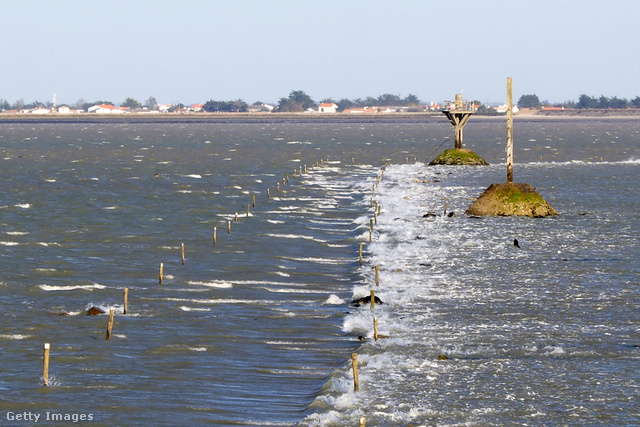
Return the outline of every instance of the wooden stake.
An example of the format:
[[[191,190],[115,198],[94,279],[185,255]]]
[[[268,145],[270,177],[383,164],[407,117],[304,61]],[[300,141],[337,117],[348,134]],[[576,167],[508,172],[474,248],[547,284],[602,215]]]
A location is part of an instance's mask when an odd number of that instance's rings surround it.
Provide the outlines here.
[[[163,263],[160,263],[159,272],[159,284],[162,284],[163,280]]]
[[[215,247],[217,244],[217,228],[218,227],[214,226],[213,231],[213,243]]]
[[[270,198],[270,191],[271,190],[267,189],[267,197]]]
[[[250,209],[250,204],[247,204],[246,216],[247,218],[249,217]]]
[[[234,221],[235,222],[237,223],[238,219],[238,214],[239,213],[235,212],[235,216]]]
[[[307,174],[307,165],[304,165],[304,173]]]
[[[359,422],[359,427],[365,427],[366,421],[366,417],[360,417]]]
[[[362,265],[362,256],[363,244],[360,244],[359,249],[359,263],[361,267]]]
[[[447,200],[445,200],[444,204],[443,217],[445,217],[447,212]]]
[[[231,230],[231,221],[228,221],[228,234],[230,234]]]
[[[371,311],[373,311],[375,307],[375,290],[371,290],[370,293],[371,302],[370,307]]]
[[[376,286],[379,286],[379,267],[377,266],[375,266],[375,280]]]
[[[255,207],[256,203],[256,196],[254,195],[252,195],[252,207]]]
[[[507,81],[507,182],[512,184],[513,180],[513,112],[512,89],[512,78],[508,76]]]
[[[355,159],[353,156],[351,160],[352,160],[352,165],[355,164]]]
[[[182,265],[185,265],[185,252],[184,243],[181,243],[181,257]]]
[[[277,186],[277,188],[276,189],[278,193],[280,190],[280,184],[278,181]]]
[[[44,343],[43,350],[43,374],[44,386],[49,386],[49,364],[50,344],[48,343]]]
[[[358,392],[359,390],[358,370],[357,353],[352,353],[352,365],[354,381],[354,391]]]
[[[125,287],[123,291],[124,297],[124,303],[123,314],[125,314],[126,316],[128,309],[128,294],[129,288],[127,287]]]
[[[377,318],[378,317],[374,317],[373,320],[374,335],[374,339],[377,343],[378,337]]]
[[[106,334],[106,340],[109,340],[110,338],[113,325],[114,317],[114,312],[115,310],[112,306],[109,311],[109,316]]]

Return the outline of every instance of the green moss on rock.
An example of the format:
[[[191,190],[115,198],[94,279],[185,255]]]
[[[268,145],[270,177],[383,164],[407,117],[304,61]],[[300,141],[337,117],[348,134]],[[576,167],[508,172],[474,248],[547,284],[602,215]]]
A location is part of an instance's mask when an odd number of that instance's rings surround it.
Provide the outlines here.
[[[483,159],[471,150],[462,148],[463,149],[450,149],[445,151],[432,161],[428,165],[488,165],[488,163]]]
[[[466,211],[466,215],[483,216],[514,216],[545,217],[559,214],[528,184],[522,183],[503,183],[499,184],[492,184]]]

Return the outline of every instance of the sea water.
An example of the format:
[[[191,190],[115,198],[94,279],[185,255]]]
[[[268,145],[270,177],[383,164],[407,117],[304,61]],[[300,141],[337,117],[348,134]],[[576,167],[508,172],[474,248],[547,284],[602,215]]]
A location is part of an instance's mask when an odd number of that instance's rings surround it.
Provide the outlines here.
[[[471,218],[463,212],[491,183],[505,181],[503,121],[474,118],[465,129],[465,144],[493,164],[488,167],[428,167],[425,163],[450,144],[451,125],[440,121],[309,123],[168,123],[164,124],[46,123],[0,125],[0,317],[0,408],[3,424],[33,425],[17,414],[34,414],[54,425],[84,415],[94,425],[356,425],[363,416],[369,425],[629,425],[638,424],[638,235],[640,139],[636,120],[516,120],[515,181],[530,183],[561,215],[549,218]],[[112,338],[104,339],[108,315],[85,316],[91,306],[116,309]],[[42,387],[42,344],[51,343],[49,387]],[[368,295],[374,289],[382,305],[354,307],[350,300]],[[350,354],[358,353],[360,390],[354,392]],[[123,314],[122,297],[124,287],[129,289],[128,313]],[[373,317],[383,338],[373,340]],[[159,263],[165,276],[159,284]]]

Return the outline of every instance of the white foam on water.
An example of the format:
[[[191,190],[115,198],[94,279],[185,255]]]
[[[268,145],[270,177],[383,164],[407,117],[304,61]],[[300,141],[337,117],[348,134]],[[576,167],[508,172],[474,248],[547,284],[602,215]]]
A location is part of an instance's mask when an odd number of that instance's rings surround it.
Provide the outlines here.
[[[208,308],[198,308],[194,307],[180,306],[179,309],[186,312],[192,312],[190,311],[197,312],[208,312],[212,309]]]
[[[56,286],[43,284],[37,286],[41,289],[45,291],[67,291],[80,289],[84,290],[105,289],[106,286],[95,283],[91,285],[74,285]]]
[[[7,231],[9,232],[5,232],[5,234],[10,235],[16,236],[27,235],[29,234],[29,232],[13,231]]]
[[[209,287],[214,288],[231,288],[233,287],[233,283],[228,281],[216,280],[212,281],[208,281],[206,282],[200,281],[190,281],[186,282],[190,285],[193,285]]]
[[[31,337],[30,335],[18,334],[0,334],[0,339],[15,340],[22,340],[27,339]]]
[[[15,246],[20,244],[19,242],[5,241],[0,241],[0,245],[5,246]]]
[[[335,294],[331,294],[323,303],[323,304],[336,305],[341,305],[346,304],[346,301],[345,301],[336,295]]]
[[[27,209],[31,208],[31,204],[27,203],[23,203],[14,205],[16,207],[22,208],[23,209]]]

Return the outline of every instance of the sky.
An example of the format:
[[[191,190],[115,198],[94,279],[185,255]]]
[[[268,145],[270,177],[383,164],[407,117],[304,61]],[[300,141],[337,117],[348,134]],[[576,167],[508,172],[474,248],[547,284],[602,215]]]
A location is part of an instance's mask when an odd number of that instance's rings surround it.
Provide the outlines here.
[[[248,103],[261,102],[275,103],[295,90],[302,90],[316,101],[376,97],[383,94],[416,95],[422,102],[442,102],[462,91],[464,98],[489,103],[506,103],[506,78],[512,76],[514,103],[523,95],[537,95],[542,102],[577,101],[581,94],[632,99],[640,95],[640,0],[451,0],[235,0],[0,0],[0,98],[12,103],[21,99],[26,103],[52,101],[55,93],[57,105],[106,100],[118,105],[130,97],[143,103],[152,95],[160,104],[188,104],[241,99]]]

